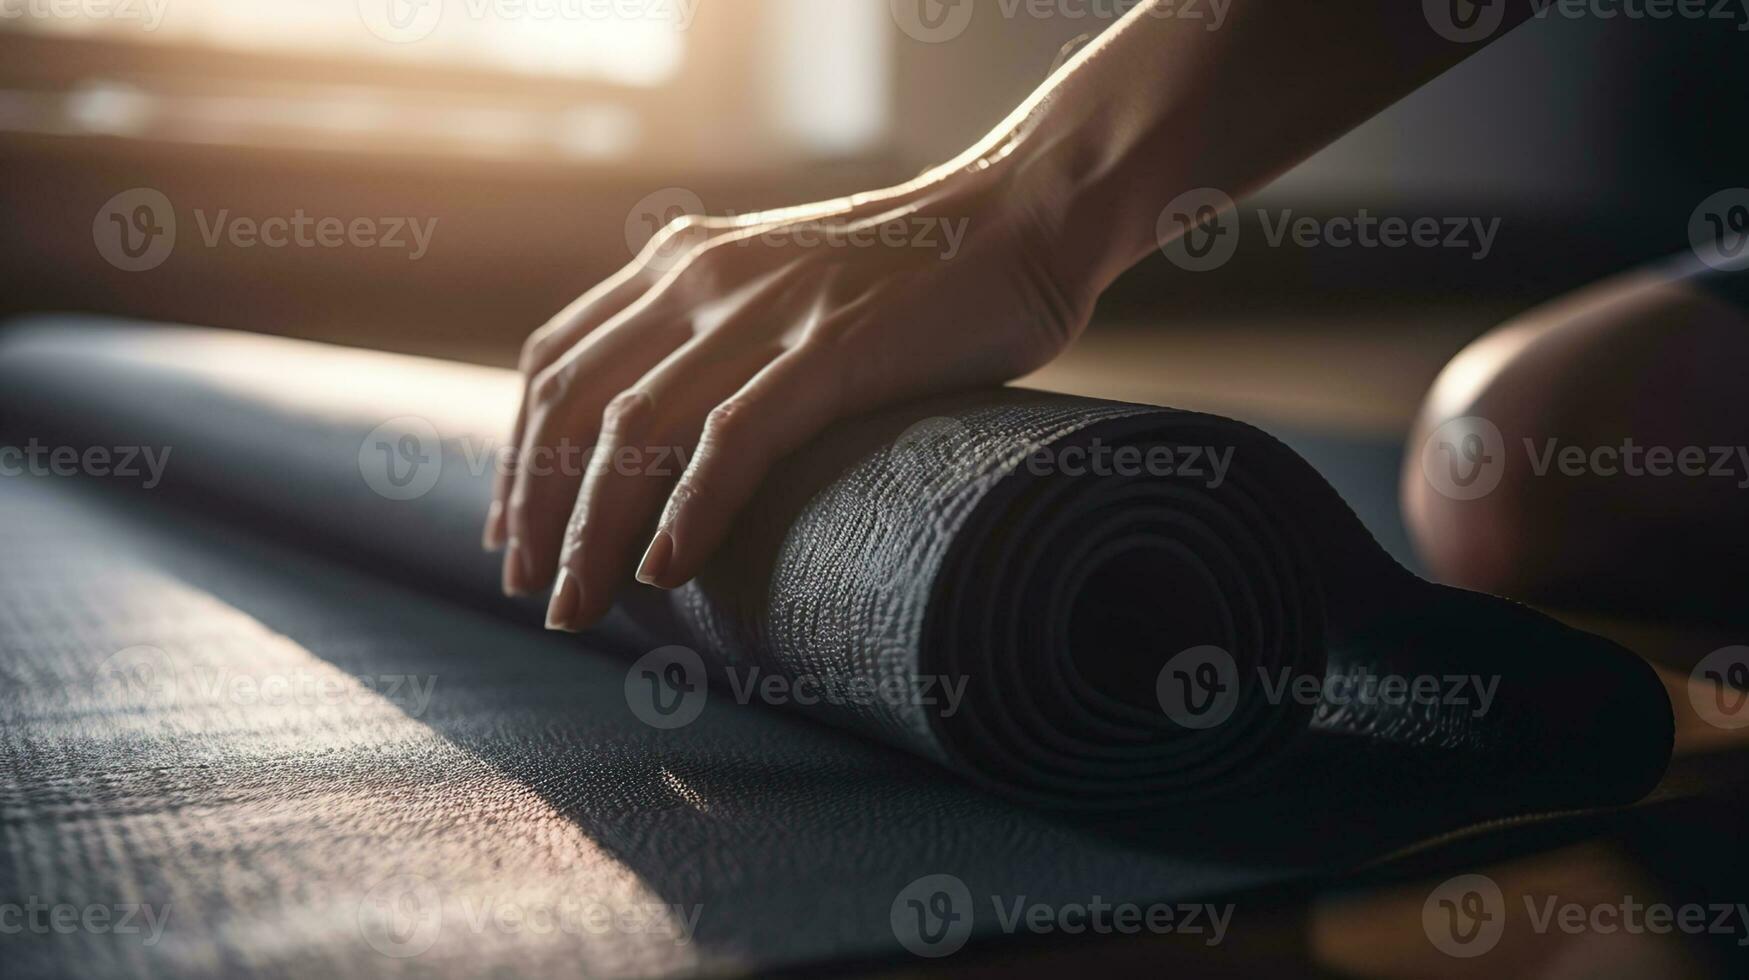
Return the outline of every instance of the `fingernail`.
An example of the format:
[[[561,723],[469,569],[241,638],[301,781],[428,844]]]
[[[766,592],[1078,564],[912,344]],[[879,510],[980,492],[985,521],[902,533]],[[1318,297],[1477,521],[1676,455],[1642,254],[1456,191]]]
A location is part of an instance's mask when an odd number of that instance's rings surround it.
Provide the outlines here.
[[[514,537],[510,537],[504,557],[502,573],[502,587],[505,595],[518,597],[527,595],[529,590],[525,563],[519,541]]]
[[[637,580],[645,584],[659,587],[659,581],[666,573],[674,552],[674,540],[672,534],[666,529],[657,533],[643,558],[636,576]]]
[[[504,510],[503,501],[495,499],[490,504],[482,536],[482,548],[487,551],[496,551],[503,546],[504,527],[503,529]]]
[[[547,629],[577,632],[574,622],[581,604],[581,590],[576,578],[568,568],[560,568],[552,599],[547,613],[546,624]]]

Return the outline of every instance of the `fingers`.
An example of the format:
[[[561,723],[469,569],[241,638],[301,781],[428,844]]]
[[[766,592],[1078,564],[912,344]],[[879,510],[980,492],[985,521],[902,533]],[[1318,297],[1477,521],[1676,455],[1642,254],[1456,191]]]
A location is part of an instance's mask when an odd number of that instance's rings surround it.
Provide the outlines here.
[[[612,400],[603,415],[601,435],[564,536],[559,573],[548,615],[548,627],[576,631],[605,616],[622,585],[630,581],[656,518],[698,440],[708,414],[781,353],[781,348],[735,341],[735,330],[700,338],[675,353],[635,386]]]
[[[503,564],[503,586],[508,595],[532,594],[551,583],[557,566],[564,526],[585,474],[605,413],[613,396],[633,386],[647,370],[672,352],[690,336],[689,324],[659,292],[639,301],[536,377],[527,400],[527,425],[516,455],[517,462],[505,508],[507,543]]]
[[[530,413],[529,404],[536,378],[559,361],[591,333],[617,317],[659,283],[681,257],[712,239],[733,231],[732,221],[690,216],[673,221],[650,240],[634,261],[581,296],[531,335],[524,346],[518,369],[525,380],[524,396],[506,445],[514,450],[523,445]],[[491,551],[504,547],[509,533],[508,504],[518,469],[514,451],[498,470],[482,539],[484,549]]]
[[[591,333],[636,301],[648,289],[644,277],[636,267],[628,266],[572,303],[531,336],[525,345],[519,369],[525,381],[524,394],[506,446],[521,447],[529,418],[529,403],[535,379]],[[508,535],[507,506],[517,472],[516,457],[513,452],[499,468],[495,478],[493,496],[482,537],[482,546],[491,552],[503,547]]]
[[[833,362],[843,353],[803,346],[777,359],[709,415],[691,463],[675,488],[637,571],[638,581],[663,588],[675,588],[692,579],[716,549],[773,464],[796,449],[843,414],[848,403],[843,376]]]

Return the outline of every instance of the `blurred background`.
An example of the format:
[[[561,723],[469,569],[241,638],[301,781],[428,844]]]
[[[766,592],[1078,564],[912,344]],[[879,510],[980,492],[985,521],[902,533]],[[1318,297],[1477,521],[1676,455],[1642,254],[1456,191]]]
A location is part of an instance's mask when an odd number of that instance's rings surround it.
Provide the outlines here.
[[[986,131],[1127,4],[1116,0],[218,0],[0,0],[0,314],[79,311],[225,327],[510,366],[525,336],[575,296],[628,261],[653,231],[685,209],[737,212],[802,202],[900,181],[954,154]],[[1686,249],[1696,206],[1722,189],[1749,186],[1749,86],[1743,85],[1749,5],[1708,2],[1704,19],[1551,15],[1527,24],[1288,173],[1244,206],[1242,245],[1219,269],[1193,273],[1156,254],[1103,299],[1095,324],[1075,350],[1030,382],[1087,394],[1215,410],[1291,431],[1377,437],[1358,450],[1294,441],[1339,487],[1398,559],[1415,564],[1396,514],[1397,449],[1428,386],[1454,352],[1505,318],[1584,283]],[[1659,884],[1686,896],[1741,897],[1740,810],[1656,825],[1629,847],[1631,869],[1591,851],[1518,870],[1543,891],[1552,879],[1573,899]],[[1341,897],[1316,911],[1308,945],[1343,975],[1457,975],[1462,965],[1420,944],[1421,889],[1386,910],[1370,895]],[[1316,217],[1391,216],[1499,222],[1485,257],[1460,248],[1263,248],[1254,209]],[[430,230],[425,247],[242,247],[205,233],[213,222],[296,218],[410,222]],[[1526,957],[1566,964],[1565,976],[1605,970],[1682,975],[1677,940],[1655,937],[1636,961],[1611,939],[1552,945],[1523,937]],[[109,217],[132,218],[141,188],[160,195],[176,217],[169,250],[136,261],[103,248]],[[1185,137],[1212,146],[1227,135],[1213,130]]]
[[[1068,49],[1105,27],[1128,3],[877,0],[0,0],[0,312],[83,310],[239,328],[509,365],[523,337],[576,294],[624,263],[654,228],[686,207],[735,212],[797,202],[901,180],[965,147],[1046,77]],[[1215,272],[1189,273],[1157,257],[1138,268],[1104,302],[1093,338],[1181,336],[1173,363],[1142,364],[1132,386],[1107,376],[1106,393],[1133,396],[1174,369],[1185,385],[1208,384],[1196,351],[1259,350],[1284,333],[1337,353],[1328,363],[1375,383],[1399,415],[1450,353],[1500,318],[1579,283],[1685,247],[1689,216],[1708,193],[1743,184],[1749,98],[1740,76],[1749,23],[1733,8],[1734,21],[1552,16],[1525,26],[1286,175],[1253,204],[1310,215],[1472,216],[1501,223],[1485,260],[1456,249],[1245,248]],[[204,241],[201,220],[306,216],[436,221],[428,249],[233,247]],[[94,219],[117,194],[141,187],[161,191],[179,218],[174,252],[150,271],[124,272],[93,248]],[[1298,353],[1246,379],[1263,399],[1304,382],[1306,362]]]

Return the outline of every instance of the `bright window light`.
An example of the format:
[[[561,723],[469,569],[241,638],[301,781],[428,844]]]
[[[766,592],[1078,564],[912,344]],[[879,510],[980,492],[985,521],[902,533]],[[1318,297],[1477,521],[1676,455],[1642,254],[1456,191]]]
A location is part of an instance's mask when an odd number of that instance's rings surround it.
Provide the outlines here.
[[[238,50],[271,50],[303,55],[334,55],[487,68],[529,74],[590,79],[630,86],[657,86],[669,80],[679,69],[697,0],[642,0],[634,3],[587,0],[138,0],[132,3],[5,0],[0,29],[208,46]]]

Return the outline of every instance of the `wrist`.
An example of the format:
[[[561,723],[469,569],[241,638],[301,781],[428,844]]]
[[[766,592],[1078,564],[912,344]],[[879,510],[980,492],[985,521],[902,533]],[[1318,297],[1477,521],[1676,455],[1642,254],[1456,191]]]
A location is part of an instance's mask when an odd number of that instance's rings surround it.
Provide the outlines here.
[[[1159,172],[1166,162],[1157,157],[1151,165],[1154,172],[1141,176],[1131,172],[1135,159],[1131,145],[1110,112],[1095,107],[1090,111],[1052,114],[1020,139],[1005,163],[1011,174],[1009,181],[1016,203],[1030,212],[1046,252],[1046,259],[1065,289],[1094,299],[1125,271],[1158,247],[1156,228],[1161,202],[1154,202],[1155,189],[1174,185],[1169,174]]]

